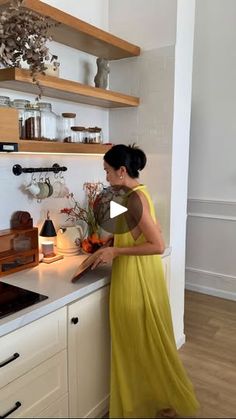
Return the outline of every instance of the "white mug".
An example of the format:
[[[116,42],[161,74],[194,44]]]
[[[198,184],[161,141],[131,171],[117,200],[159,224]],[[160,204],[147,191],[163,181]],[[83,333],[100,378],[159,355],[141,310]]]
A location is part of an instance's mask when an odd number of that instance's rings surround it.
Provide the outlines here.
[[[40,188],[38,184],[39,183],[34,181],[24,189],[28,190],[33,196],[34,196],[38,195],[40,192]]]

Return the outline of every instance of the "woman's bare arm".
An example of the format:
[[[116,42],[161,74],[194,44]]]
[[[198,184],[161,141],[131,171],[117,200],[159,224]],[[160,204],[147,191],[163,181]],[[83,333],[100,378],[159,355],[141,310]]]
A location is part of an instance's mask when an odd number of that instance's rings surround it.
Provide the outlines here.
[[[143,193],[139,193],[143,208],[141,219],[138,223],[138,227],[139,231],[143,234],[146,240],[144,243],[139,244],[127,247],[109,247],[102,249],[98,252],[98,256],[93,265],[92,268],[93,269],[100,264],[105,263],[109,263],[116,257],[122,255],[135,255],[140,256],[144,255],[161,254],[165,251],[165,245],[160,225],[158,221],[154,222],[154,221],[150,213],[149,205],[147,200]]]

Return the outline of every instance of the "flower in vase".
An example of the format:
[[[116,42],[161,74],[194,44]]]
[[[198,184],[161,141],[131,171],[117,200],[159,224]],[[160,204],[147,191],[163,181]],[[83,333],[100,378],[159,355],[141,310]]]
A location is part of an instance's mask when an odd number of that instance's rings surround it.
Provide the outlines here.
[[[62,209],[60,212],[65,214],[68,216],[67,220],[70,220],[76,223],[79,222],[86,225],[86,233],[84,238],[80,240],[80,245],[81,249],[87,253],[92,253],[101,247],[107,240],[100,238],[100,228],[95,217],[94,210],[94,206],[96,199],[103,188],[103,184],[101,182],[93,183],[87,182],[82,186],[85,192],[86,198],[86,203],[85,208],[76,200],[73,193],[69,193],[67,197],[70,206]]]

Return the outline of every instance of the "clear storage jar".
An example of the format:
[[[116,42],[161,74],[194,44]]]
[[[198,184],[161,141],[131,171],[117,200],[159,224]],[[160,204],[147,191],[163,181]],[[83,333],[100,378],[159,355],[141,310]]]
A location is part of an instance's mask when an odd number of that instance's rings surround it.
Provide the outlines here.
[[[25,112],[24,116],[25,120],[25,137],[26,139],[39,140],[41,139],[41,113],[38,105],[36,104],[30,104],[25,106]]]
[[[102,141],[102,132],[101,128],[97,127],[89,127],[87,130],[87,143],[101,143]]]
[[[75,126],[75,122],[76,114],[74,113],[62,113],[61,124],[61,129],[60,140],[63,142],[71,142],[72,140],[72,132],[71,127],[74,126]]]
[[[57,126],[58,118],[56,114],[52,111],[52,108],[51,103],[45,102],[39,102],[39,104],[38,104],[41,114],[41,139],[45,141],[56,141],[58,137]]]
[[[73,126],[71,127],[72,133],[72,137],[71,142],[82,143],[84,142],[86,129],[84,128],[86,127],[78,126]]]
[[[10,98],[6,96],[0,96],[0,107],[6,107],[4,108],[8,107],[6,108],[10,107]]]
[[[19,119],[19,137],[20,139],[24,139],[25,137],[25,106],[30,104],[30,102],[29,100],[21,99],[14,99],[11,104],[12,107],[18,109]]]

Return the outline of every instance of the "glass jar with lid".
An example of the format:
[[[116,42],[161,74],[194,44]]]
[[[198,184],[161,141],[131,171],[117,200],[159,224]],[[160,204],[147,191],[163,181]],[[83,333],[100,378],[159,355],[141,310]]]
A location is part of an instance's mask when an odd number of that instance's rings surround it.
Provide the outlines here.
[[[57,131],[57,126],[58,118],[56,114],[52,111],[52,108],[51,103],[45,102],[39,102],[39,104],[38,104],[41,114],[41,139],[45,141],[56,141],[58,136]]]
[[[39,140],[41,139],[41,113],[38,105],[36,104],[27,104],[25,107],[25,112],[24,116],[25,120],[25,137],[26,139]]]
[[[29,100],[21,99],[15,99],[11,102],[11,106],[14,108],[18,109],[19,119],[19,137],[20,139],[24,139],[25,137],[25,106],[30,104],[30,102]]]
[[[10,107],[10,97],[4,96],[0,96],[0,107],[4,107],[6,108]]]
[[[89,127],[87,130],[87,142],[90,143],[101,143],[102,141],[102,132],[101,128],[97,127]]]
[[[85,134],[86,130],[85,127],[79,126],[71,126],[72,134],[71,142],[83,143],[85,138]]]
[[[76,114],[74,113],[62,113],[61,126],[61,131],[60,138],[62,142],[71,142],[72,138],[72,132],[71,127],[74,126],[75,126],[75,122]]]

